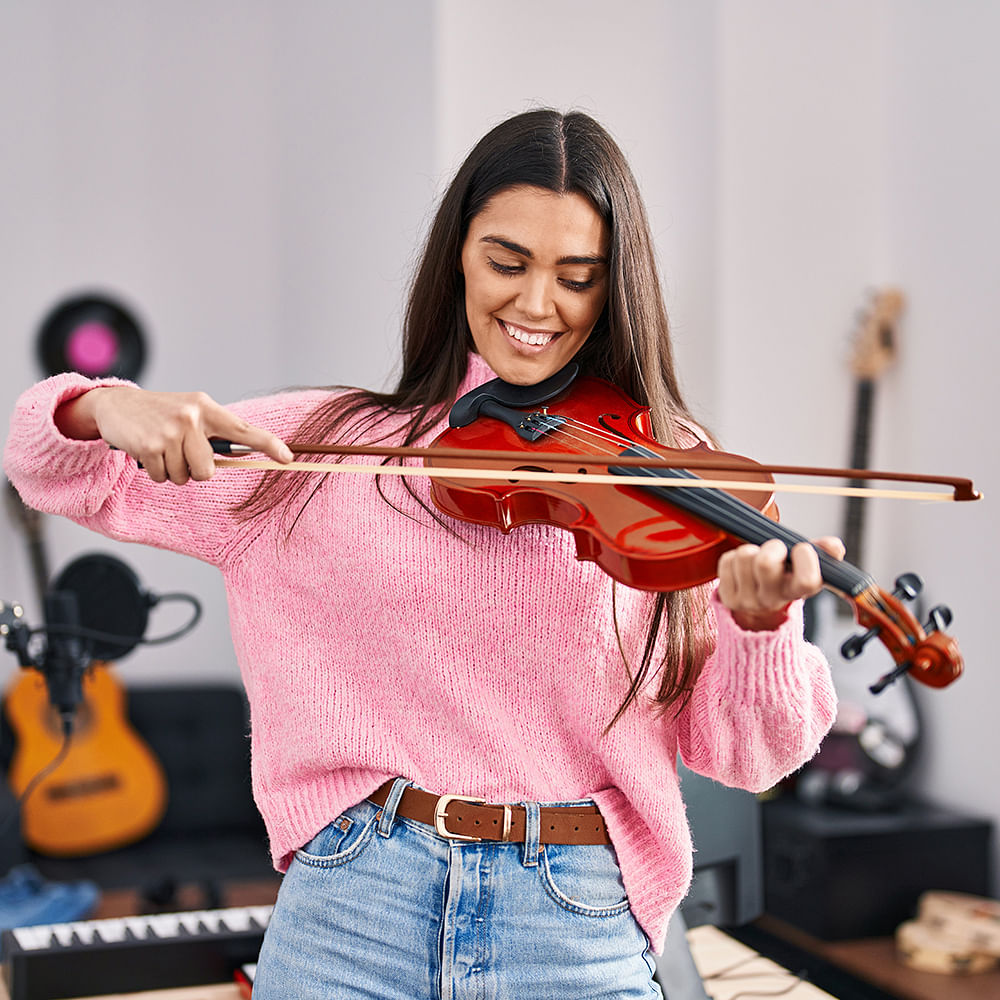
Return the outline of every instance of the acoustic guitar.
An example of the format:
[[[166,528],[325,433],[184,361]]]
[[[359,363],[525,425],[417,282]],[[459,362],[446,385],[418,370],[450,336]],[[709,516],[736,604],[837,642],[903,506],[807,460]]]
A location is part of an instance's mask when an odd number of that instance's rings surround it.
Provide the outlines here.
[[[871,659],[885,653],[874,645],[854,661],[845,659],[839,651],[843,641],[858,630],[849,605],[824,592],[806,602],[806,636],[828,655],[839,703],[838,716],[818,755],[796,778],[796,790],[804,799],[875,810],[891,806],[899,795],[901,783],[912,764],[920,736],[920,721],[911,681],[905,676],[877,696],[869,690],[870,681],[893,666],[888,661],[881,670]],[[855,330],[852,347],[851,367],[855,380],[855,401],[849,467],[858,469],[868,467],[876,383],[897,358],[898,324],[905,302],[899,290],[889,288],[874,293]],[[848,561],[862,565],[866,508],[863,497],[847,497],[842,535]]]
[[[125,692],[108,663],[93,662],[86,668],[82,682],[83,701],[77,710],[71,743],[61,762],[38,782],[22,805],[22,833],[25,843],[38,853],[51,856],[78,857],[123,847],[147,835],[160,823],[167,804],[167,787],[163,769],[149,748],[128,722]],[[21,796],[31,782],[55,760],[63,744],[61,721],[50,703],[45,676],[36,670],[22,670],[5,693],[4,707],[17,741],[7,778],[15,794]],[[27,539],[35,584],[41,597],[49,581],[39,514],[25,506],[8,483],[10,503]]]

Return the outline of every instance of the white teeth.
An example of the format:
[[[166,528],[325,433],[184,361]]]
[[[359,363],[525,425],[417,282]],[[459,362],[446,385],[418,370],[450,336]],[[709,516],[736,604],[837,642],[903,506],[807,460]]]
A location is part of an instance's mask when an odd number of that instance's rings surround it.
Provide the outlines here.
[[[529,333],[516,327],[510,325],[502,321],[508,335],[522,343],[534,346],[541,346],[546,344],[553,339],[554,334],[548,333]]]

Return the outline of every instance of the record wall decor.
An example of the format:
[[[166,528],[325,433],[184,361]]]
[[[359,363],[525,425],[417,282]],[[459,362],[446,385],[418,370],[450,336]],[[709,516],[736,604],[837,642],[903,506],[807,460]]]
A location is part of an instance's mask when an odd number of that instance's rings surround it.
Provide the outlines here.
[[[91,378],[114,377],[137,381],[144,365],[146,352],[142,329],[137,319],[122,303],[104,295],[89,294],[70,297],[57,304],[47,315],[40,326],[37,343],[37,355],[47,376],[73,371]]]

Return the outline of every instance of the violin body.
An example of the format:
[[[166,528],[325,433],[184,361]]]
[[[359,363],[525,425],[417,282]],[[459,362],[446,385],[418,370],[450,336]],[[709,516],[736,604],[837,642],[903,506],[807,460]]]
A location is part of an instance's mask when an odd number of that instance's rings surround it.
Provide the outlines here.
[[[523,524],[538,523],[559,526],[574,534],[578,559],[594,561],[612,577],[632,587],[659,592],[689,588],[713,580],[720,555],[742,541],[709,521],[666,502],[640,486],[518,481],[517,471],[562,471],[535,456],[556,451],[591,455],[606,451],[610,467],[619,454],[637,444],[684,467],[687,457],[710,452],[703,442],[690,449],[668,449],[652,439],[648,408],[640,406],[611,383],[592,377],[579,377],[566,389],[546,401],[545,409],[567,419],[556,432],[529,443],[510,424],[496,417],[482,416],[465,426],[448,428],[431,447],[468,449],[468,459],[425,459],[428,466],[510,468],[510,478],[485,480],[432,479],[431,499],[441,511],[462,521],[493,526],[506,533]],[[716,458],[732,460],[743,467],[726,475],[736,481],[773,482],[772,477],[749,458],[711,451]],[[776,520],[778,511],[771,493],[758,490],[732,493]],[[523,462],[476,459],[479,451],[522,451]],[[607,473],[608,468],[580,465],[574,473]]]

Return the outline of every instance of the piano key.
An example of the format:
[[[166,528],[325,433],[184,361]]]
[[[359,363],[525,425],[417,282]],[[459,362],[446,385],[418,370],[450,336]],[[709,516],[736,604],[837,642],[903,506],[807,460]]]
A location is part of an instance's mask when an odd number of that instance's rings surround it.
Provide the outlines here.
[[[31,951],[48,947],[52,937],[52,927],[47,924],[13,929],[12,933],[18,947],[25,951]]]

